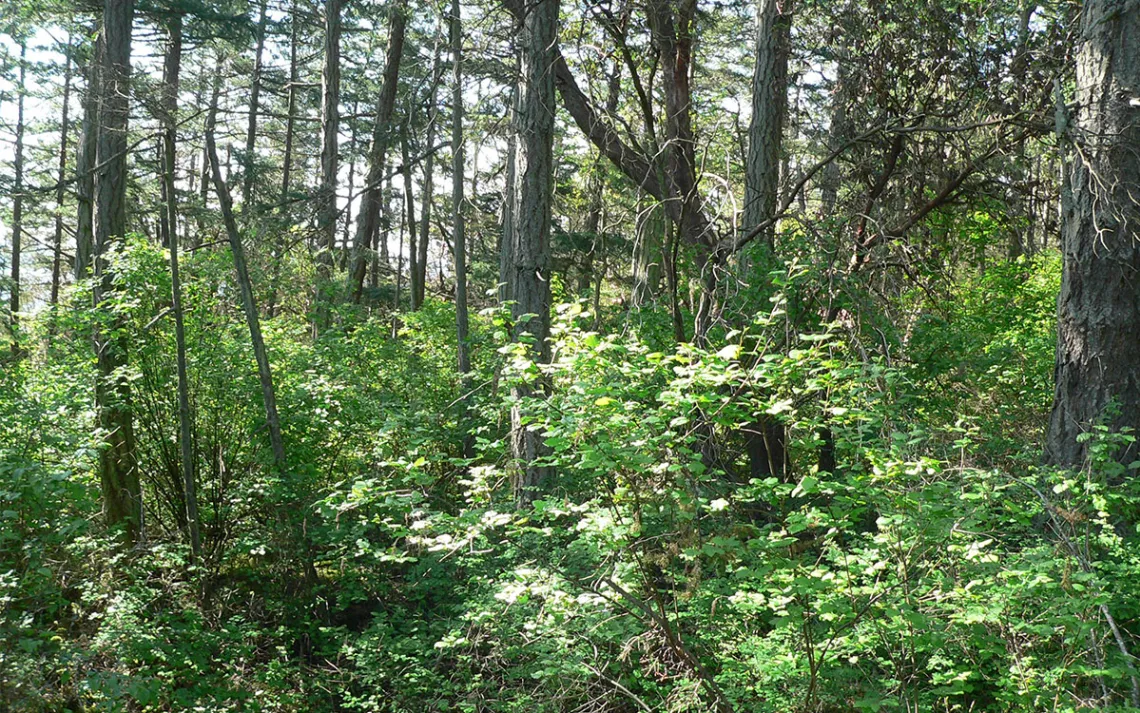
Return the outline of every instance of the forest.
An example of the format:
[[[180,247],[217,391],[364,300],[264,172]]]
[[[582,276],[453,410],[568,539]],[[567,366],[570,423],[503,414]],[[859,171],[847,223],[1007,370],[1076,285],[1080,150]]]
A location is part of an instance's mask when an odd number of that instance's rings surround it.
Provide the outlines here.
[[[0,15],[0,712],[757,713],[1140,711],[1140,1],[1108,0],[4,0]]]

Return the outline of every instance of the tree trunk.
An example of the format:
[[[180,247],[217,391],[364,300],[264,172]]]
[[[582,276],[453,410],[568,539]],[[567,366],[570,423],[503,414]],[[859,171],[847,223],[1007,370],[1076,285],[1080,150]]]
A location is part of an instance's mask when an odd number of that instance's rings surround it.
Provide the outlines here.
[[[553,185],[553,139],[555,96],[553,67],[558,34],[559,0],[537,0],[523,19],[521,35],[522,57],[519,87],[518,145],[515,176],[518,182],[511,250],[511,287],[516,340],[529,343],[534,361],[545,364],[550,359],[550,238]],[[522,505],[529,505],[550,470],[535,463],[545,452],[541,434],[527,428],[523,422],[521,409],[517,406],[512,409],[512,452],[518,463],[513,485],[517,500]],[[520,382],[513,387],[514,397],[525,400],[542,392],[541,385]]]
[[[508,124],[508,136],[506,158],[506,170],[504,187],[501,229],[499,251],[499,302],[505,303],[513,299],[511,271],[514,237],[517,194],[517,177],[516,172],[519,135],[517,129],[520,95],[517,78],[512,91],[510,113]],[[521,59],[516,58],[517,63],[521,63]]]
[[[452,130],[451,134],[452,154],[452,219],[457,348],[457,365],[461,380],[460,389],[463,394],[469,393],[471,386],[471,369],[469,340],[469,320],[467,300],[467,273],[465,223],[463,214],[464,194],[463,92],[462,77],[462,32],[459,0],[452,0],[450,11],[450,45],[452,57]],[[468,431],[466,397],[460,399],[464,405],[460,420],[460,426],[464,433],[462,445],[462,457],[473,458],[473,438]]]
[[[417,223],[414,200],[412,174],[412,166],[410,165],[406,130],[401,138],[401,152],[403,167],[403,176],[406,216],[405,220],[406,232],[408,239],[409,255],[416,255]],[[401,299],[400,291],[403,272],[403,232],[397,255],[397,287],[395,309],[399,311]],[[409,293],[413,286],[409,284]]]
[[[296,0],[293,1],[291,15],[289,83],[287,89],[287,108],[286,127],[284,140],[280,194],[280,202],[284,211],[291,186],[294,134],[295,130],[296,92],[298,80],[298,63],[297,59],[298,39],[298,12]],[[267,310],[268,317],[272,318],[276,316],[277,312],[281,265],[284,259],[285,239],[277,234],[274,238],[274,256]]]
[[[1077,438],[1100,419],[1114,431],[1126,428],[1140,431],[1140,302],[1137,298],[1137,277],[1140,273],[1140,184],[1140,108],[1134,104],[1140,94],[1140,5],[1100,0],[1088,0],[1082,9],[1082,42],[1077,52],[1078,115],[1071,134],[1080,146],[1079,155],[1068,155],[1064,173],[1062,229],[1063,274],[1058,306],[1058,332],[1054,404],[1048,428],[1047,456],[1054,465],[1081,466],[1088,455],[1088,445]],[[1115,456],[1125,463],[1136,459],[1136,445],[1121,447]],[[1059,98],[1058,123],[1066,130],[1063,102]]]
[[[130,60],[134,0],[105,0],[103,18],[103,55],[99,123],[94,186],[95,202],[95,304],[97,309],[115,288],[108,258],[116,242],[121,241],[126,232],[127,153],[128,141]],[[99,425],[105,434],[106,444],[100,452],[99,466],[105,519],[109,527],[122,527],[125,543],[135,543],[142,535],[141,491],[137,467],[129,382],[121,372],[127,361],[127,341],[121,330],[120,318],[113,318],[111,324],[98,331],[95,340],[98,369],[96,400]]]
[[[265,39],[267,20],[267,0],[261,0],[259,7],[259,18],[256,31],[256,43],[254,67],[249,98],[249,110],[243,166],[243,189],[242,194],[243,212],[253,209],[253,189],[256,159],[256,137],[259,113],[259,102],[262,80]]]
[[[700,276],[701,292],[694,325],[694,341],[703,346],[713,321],[716,293],[723,256],[715,251],[716,235],[705,211],[697,180],[695,145],[692,123],[692,93],[690,81],[696,3],[686,0],[673,7],[670,0],[653,0],[650,7],[650,25],[654,44],[662,58],[662,89],[665,99],[665,149],[666,207],[677,222],[679,237],[695,248],[696,266]]]
[[[286,128],[282,169],[281,198],[283,203],[291,190],[292,165],[297,95],[297,85],[299,80],[298,69],[298,9],[296,1],[294,0],[291,13],[290,57]]]
[[[377,227],[370,241],[372,253],[371,259],[370,286],[374,289],[379,288],[380,265],[383,264],[385,270],[389,270],[388,255],[388,241],[392,222],[391,215],[391,203],[393,192],[393,175],[386,172],[380,195],[380,215]]]
[[[175,13],[168,22],[168,43],[164,65],[163,90],[163,185],[165,216],[168,233],[165,237],[168,249],[172,284],[172,310],[174,318],[176,342],[176,367],[178,382],[179,424],[179,438],[187,532],[194,557],[200,556],[201,544],[193,451],[193,446],[181,281],[178,259],[179,244],[178,231],[178,212],[175,183],[178,97],[182,51],[182,15]]]
[[[603,244],[603,240],[600,229],[604,207],[605,176],[604,171],[604,156],[598,151],[590,177],[588,191],[588,207],[583,231],[588,237],[591,243],[587,253],[579,266],[577,291],[579,295],[588,295],[592,287],[595,269],[595,259]],[[621,62],[615,58],[611,71],[607,75],[608,92],[605,107],[607,114],[612,115],[616,112],[620,96],[620,86]],[[595,309],[595,319],[598,317]]]
[[[246,262],[244,249],[232,207],[232,200],[222,174],[214,140],[214,118],[210,117],[206,134],[206,147],[214,185],[231,249],[253,350],[258,367],[267,427],[275,468],[278,474],[283,474],[286,464],[284,444],[275,398],[275,392],[269,360],[260,327],[260,321]]]
[[[192,247],[197,247],[201,245],[202,236],[205,231],[205,211],[208,205],[210,185],[212,181],[211,176],[211,167],[208,148],[203,144],[202,156],[201,177],[199,188],[199,195],[201,210],[198,211],[197,224],[198,229],[192,242]],[[210,99],[206,116],[206,128],[211,130],[218,110],[220,97],[222,66],[223,62],[221,53],[216,55]]]
[[[331,275],[336,238],[337,201],[336,197],[339,162],[338,132],[339,128],[341,0],[327,0],[325,7],[325,41],[322,77],[322,102],[321,121],[322,137],[321,160],[321,184],[317,199],[317,228],[318,234],[317,279],[312,335],[314,339],[328,326]]]
[[[418,251],[413,261],[411,310],[418,310],[424,301],[426,290],[426,265],[428,257],[430,216],[433,198],[434,143],[439,114],[437,102],[438,88],[441,84],[443,68],[441,60],[442,40],[439,40],[436,47],[432,73],[432,83],[429,95],[429,121],[427,129],[425,145],[427,152],[424,163],[421,197],[421,212]]]
[[[83,104],[82,132],[76,164],[76,189],[77,197],[76,244],[74,266],[76,280],[88,277],[94,248],[94,182],[102,95],[101,82],[102,78],[103,32],[99,29],[86,67],[86,85]]]
[[[11,349],[14,356],[20,356],[19,338],[17,332],[17,315],[21,306],[21,252],[22,248],[24,189],[24,159],[25,127],[24,116],[26,85],[26,41],[21,41],[20,48],[17,92],[17,110],[15,136],[14,157],[13,195],[10,274],[9,315],[11,335]]]
[[[347,263],[350,250],[350,230],[352,221],[351,200],[355,193],[356,156],[355,151],[357,143],[357,124],[353,121],[350,126],[349,144],[347,151],[349,155],[349,164],[347,186],[347,194],[349,198],[346,202],[344,219],[342,225],[341,247],[337,254],[336,262],[341,270],[347,269]],[[354,100],[352,111],[354,118],[358,113],[359,107],[358,102]]]
[[[633,307],[643,307],[659,291],[663,261],[662,251],[666,220],[660,205],[653,203],[647,205],[641,204],[636,221],[635,243],[633,249],[633,289],[631,301]]]
[[[368,262],[366,249],[376,231],[380,212],[381,188],[391,121],[397,91],[400,65],[404,45],[407,15],[405,2],[401,1],[392,11],[383,87],[378,101],[377,114],[369,160],[370,164],[357,221],[357,232],[354,240],[349,289],[354,302],[359,303]]]
[[[52,247],[53,252],[50,299],[50,305],[57,305],[61,282],[63,226],[63,213],[66,195],[67,159],[69,145],[71,84],[72,80],[72,38],[70,34],[67,39],[60,133],[60,143],[58,157],[56,197],[56,209]]]
[[[781,175],[787,175],[787,165],[781,149],[787,106],[787,71],[790,48],[791,0],[758,0],[756,10],[756,38],[752,92],[752,114],[749,127],[749,144],[745,164],[746,182],[743,230],[747,232],[766,221],[770,222],[776,212]],[[756,421],[744,428],[752,478],[774,475],[783,480],[786,468],[786,434],[784,424],[767,414],[758,414]],[[761,244],[764,253],[755,285],[765,292],[769,291],[767,276],[774,253],[775,223],[761,233]]]
[[[749,143],[745,169],[746,180],[743,228],[747,231],[770,218],[776,212],[780,172],[781,148],[787,101],[787,70],[790,47],[790,0],[757,0],[756,13],[756,38],[751,102],[752,114],[749,127]],[[762,239],[770,251],[773,245],[774,225],[763,232]]]

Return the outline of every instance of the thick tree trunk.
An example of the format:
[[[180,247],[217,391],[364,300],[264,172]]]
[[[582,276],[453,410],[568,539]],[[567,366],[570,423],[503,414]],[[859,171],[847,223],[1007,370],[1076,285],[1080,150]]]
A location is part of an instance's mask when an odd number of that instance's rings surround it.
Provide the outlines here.
[[[1048,459],[1056,465],[1081,466],[1088,455],[1088,444],[1077,440],[1101,419],[1112,429],[1140,429],[1140,308],[1137,283],[1140,270],[1140,109],[1135,103],[1140,95],[1140,4],[1089,0],[1082,9],[1082,41],[1077,53],[1078,115],[1070,133],[1080,148],[1068,156],[1064,176],[1062,230],[1063,274],[1058,306],[1058,334],[1054,404],[1047,437]],[[1137,459],[1134,443],[1115,454],[1125,463]],[[1057,113],[1064,130],[1063,108]]]
[[[464,196],[464,165],[465,157],[463,137],[462,33],[459,0],[452,0],[449,19],[452,62],[452,130],[451,134],[452,154],[452,219],[457,348],[457,365],[461,380],[460,387],[464,395],[470,391],[471,369],[469,338],[469,320],[467,300],[467,273],[465,224],[463,212]],[[473,438],[467,431],[467,413],[466,398],[462,398],[463,412],[461,416],[461,428],[465,430],[462,445],[462,457],[467,458],[473,457]]]
[[[317,199],[317,229],[318,233],[317,280],[312,335],[314,339],[328,326],[331,277],[336,238],[337,199],[337,175],[339,167],[339,147],[338,143],[339,121],[340,75],[341,0],[327,0],[325,7],[325,28],[324,61],[322,76],[322,102],[321,121],[322,137],[321,160],[321,183]]]
[[[168,23],[168,42],[164,65],[163,90],[163,185],[165,216],[168,233],[165,237],[168,249],[172,284],[172,309],[175,325],[179,415],[179,439],[185,513],[192,554],[196,557],[200,555],[201,545],[193,451],[193,446],[186,350],[186,343],[179,262],[178,211],[175,183],[178,97],[182,51],[182,16],[176,13]]]
[[[369,161],[369,169],[357,221],[357,229],[352,252],[352,268],[349,278],[349,291],[354,302],[359,303],[368,262],[367,247],[377,231],[380,212],[381,186],[385,165],[386,152],[390,136],[390,127],[398,85],[399,72],[405,37],[407,10],[405,2],[400,2],[392,10],[383,86],[378,102],[376,118]]]
[[[102,73],[103,31],[99,29],[86,67],[86,87],[84,92],[82,130],[76,164],[76,180],[77,206],[74,273],[77,280],[87,277],[90,269],[94,247],[94,185],[102,93],[101,84]]]
[[[13,355],[20,355],[19,338],[17,334],[17,315],[21,306],[21,258],[23,225],[25,124],[24,117],[26,86],[26,63],[27,45],[25,40],[20,45],[17,97],[17,109],[14,152],[14,163],[10,274],[9,313],[11,336],[11,348]]]
[[[517,195],[511,251],[511,288],[517,340],[529,343],[533,359],[543,364],[550,359],[550,236],[553,187],[553,140],[555,97],[553,68],[558,34],[559,0],[537,0],[523,19],[521,35],[522,56],[518,121],[519,144],[516,156]],[[513,485],[518,503],[528,505],[548,475],[549,468],[535,463],[545,452],[541,434],[527,428],[523,422],[520,407],[512,408],[512,452],[518,463]],[[524,399],[538,395],[543,388],[539,385],[519,382],[513,389],[516,398]]]
[[[128,140],[130,63],[133,14],[133,0],[105,0],[103,19],[103,60],[95,180],[95,305],[100,306],[115,287],[108,257],[116,242],[122,241],[126,231],[127,157]],[[126,543],[133,543],[142,536],[141,491],[137,466],[129,381],[120,373],[127,362],[127,344],[118,324],[113,323],[99,330],[95,341],[98,369],[96,400],[99,425],[105,434],[106,444],[100,452],[99,466],[105,518],[109,527],[122,527]]]
[[[57,305],[61,282],[63,227],[63,213],[66,195],[67,159],[69,146],[71,85],[72,81],[72,38],[70,33],[67,40],[67,53],[65,60],[64,81],[57,170],[56,209],[52,247],[53,252],[51,281],[50,304]]]
[[[769,290],[767,275],[774,252],[775,223],[771,221],[777,210],[780,178],[787,173],[785,158],[781,149],[787,108],[787,72],[790,47],[791,0],[756,0],[756,35],[748,151],[745,162],[746,184],[743,229],[746,233],[766,221],[771,225],[761,233],[761,243],[764,253],[754,285],[765,292]],[[757,420],[744,429],[752,478],[773,475],[783,479],[786,468],[786,434],[784,425],[769,415],[759,413]]]
[[[256,163],[256,140],[259,112],[259,106],[263,69],[263,62],[267,21],[267,0],[261,0],[259,7],[259,17],[256,32],[255,60],[249,98],[249,110],[243,164],[243,184],[242,189],[243,212],[251,210],[253,206],[253,192]]]
[[[782,151],[781,147],[787,102],[787,71],[790,48],[790,0],[757,0],[756,13],[756,38],[751,102],[752,114],[749,127],[749,141],[745,167],[746,179],[743,228],[749,230],[773,216],[777,206]],[[775,227],[770,227],[762,233],[762,241],[772,250]]]

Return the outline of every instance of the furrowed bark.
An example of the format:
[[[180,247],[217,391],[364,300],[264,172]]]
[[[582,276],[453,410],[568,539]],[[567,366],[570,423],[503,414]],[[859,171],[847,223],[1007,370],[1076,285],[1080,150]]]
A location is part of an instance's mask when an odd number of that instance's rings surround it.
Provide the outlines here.
[[[1062,203],[1062,282],[1058,305],[1058,331],[1054,402],[1047,435],[1047,458],[1053,464],[1080,467],[1088,456],[1088,443],[1078,439],[1100,419],[1114,431],[1124,428],[1140,429],[1140,303],[1137,299],[1136,275],[1140,274],[1140,136],[1140,107],[1134,105],[1140,95],[1140,4],[1090,0],[1082,7],[1082,42],[1077,52],[1077,117],[1070,128],[1063,100],[1058,98],[1058,131],[1074,140],[1066,158]],[[1136,459],[1136,445],[1122,446],[1116,458],[1126,463]]]
[[[132,0],[105,0],[103,18],[103,56],[94,189],[95,201],[95,307],[99,308],[112,298],[115,288],[108,257],[126,233],[127,164],[131,39],[134,10]],[[108,315],[109,324],[101,325],[95,339],[98,373],[96,400],[99,426],[105,434],[106,445],[100,452],[99,466],[105,520],[110,528],[121,527],[125,544],[133,544],[142,537],[142,505],[133,426],[130,383],[122,372],[127,365],[127,341],[120,328],[120,318]]]

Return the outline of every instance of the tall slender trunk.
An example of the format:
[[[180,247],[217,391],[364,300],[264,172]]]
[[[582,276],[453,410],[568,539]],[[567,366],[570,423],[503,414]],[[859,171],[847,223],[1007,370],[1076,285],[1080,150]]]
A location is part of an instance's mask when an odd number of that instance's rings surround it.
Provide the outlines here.
[[[256,162],[255,158],[256,146],[256,136],[259,114],[259,106],[263,69],[263,62],[267,21],[267,0],[260,0],[259,17],[256,32],[255,60],[249,98],[249,109],[243,165],[243,185],[242,190],[243,212],[253,209],[253,193]]]
[[[380,191],[385,165],[386,152],[389,139],[391,118],[394,108],[407,20],[406,0],[401,0],[392,10],[383,86],[378,101],[376,123],[374,128],[365,193],[362,197],[353,248],[352,265],[349,286],[353,301],[359,304],[367,265],[366,248],[377,229],[380,211]]]
[[[27,46],[26,41],[21,41],[20,46],[17,94],[17,113],[16,120],[12,218],[10,276],[9,312],[12,354],[17,356],[21,353],[19,339],[17,332],[17,317],[21,304],[21,247],[23,229],[25,128],[24,115],[26,87],[26,62]]]
[[[463,89],[462,82],[462,30],[459,0],[452,0],[449,19],[450,31],[450,46],[452,57],[452,120],[451,133],[452,155],[452,219],[457,348],[457,365],[461,380],[460,389],[465,394],[470,391],[471,369],[469,338],[469,320],[467,300],[467,272],[465,222],[463,213],[464,197]],[[473,457],[473,438],[467,430],[467,413],[466,398],[462,398],[463,411],[459,420],[463,430],[462,457],[467,458]]]
[[[63,232],[63,213],[66,195],[67,160],[69,144],[70,118],[70,105],[72,74],[72,37],[69,32],[66,47],[64,78],[57,171],[56,209],[52,247],[52,263],[50,304],[57,305],[61,281],[61,264]]]
[[[201,544],[194,462],[182,292],[178,258],[179,247],[178,226],[178,210],[175,184],[178,98],[182,52],[182,15],[175,13],[168,22],[168,42],[164,64],[163,79],[163,188],[167,234],[165,238],[168,249],[172,284],[172,309],[175,325],[179,415],[179,440],[186,522],[193,555],[199,557],[201,550]]]
[[[291,183],[296,106],[297,102],[297,85],[299,80],[298,67],[298,10],[296,0],[294,0],[291,15],[290,50],[290,58],[286,129],[282,172],[281,195],[282,203],[286,199],[291,189]]]
[[[205,210],[208,204],[211,181],[211,169],[208,149],[203,143],[199,195],[201,210],[198,211],[197,224],[198,228],[191,243],[194,248],[200,247],[202,237],[205,232]],[[223,64],[222,56],[218,54],[215,59],[215,63],[210,98],[206,118],[206,127],[210,128],[215,120],[219,105],[221,85],[222,64]]]
[[[593,169],[590,175],[587,212],[583,231],[591,241],[590,247],[579,268],[577,291],[579,295],[588,294],[592,287],[595,269],[595,257],[604,244],[604,237],[599,233],[604,206],[605,179],[604,174],[605,159],[599,150],[595,158]],[[607,76],[608,93],[605,108],[607,114],[611,115],[616,111],[620,96],[620,79],[622,63],[616,58]]]
[[[1026,252],[1028,243],[1032,240],[1033,213],[1032,190],[1030,186],[1030,173],[1032,166],[1026,155],[1026,140],[1017,141],[1010,157],[1010,173],[1015,189],[1009,199],[1010,205],[1027,220],[1023,224],[1018,221],[1010,232],[1010,241],[1007,253],[1009,261],[1014,262]],[[1026,82],[1026,74],[1029,64],[1028,41],[1030,36],[1031,18],[1037,6],[1036,1],[1027,1],[1022,4],[1018,26],[1017,47],[1011,61],[1010,74],[1014,87],[1024,87]]]
[[[351,122],[350,129],[349,146],[347,151],[349,155],[349,165],[347,185],[347,194],[350,198],[346,203],[342,230],[341,247],[338,253],[338,263],[341,270],[346,269],[350,246],[350,229],[352,220],[351,199],[355,192],[356,157],[355,150],[357,143],[357,122]],[[354,100],[352,113],[355,118],[359,108],[358,102]]]
[[[86,86],[84,92],[82,130],[76,164],[76,184],[77,204],[74,273],[77,280],[87,277],[90,269],[94,247],[94,183],[102,94],[103,33],[100,27],[93,45],[86,69]]]
[[[404,192],[406,203],[406,233],[408,237],[409,255],[413,256],[417,254],[417,221],[416,217],[413,191],[412,168],[410,164],[407,138],[406,133],[401,138],[401,150],[403,169]],[[397,256],[397,291],[395,309],[400,310],[400,287],[403,271],[403,244],[402,241]],[[409,284],[409,292],[413,292],[414,284]],[[409,271],[410,275],[414,272],[414,263]],[[410,277],[409,283],[415,278]],[[414,262],[410,258],[409,263]],[[414,298],[409,299],[410,303]]]
[[[411,210],[405,210],[405,206],[410,203],[412,199],[406,188],[401,195],[400,212],[401,217],[400,230],[398,234],[396,267],[395,276],[395,294],[393,306],[393,311],[400,310],[402,287],[403,271],[403,256],[405,232],[408,228],[408,215],[414,215]]]
[[[512,289],[511,266],[513,261],[512,254],[516,224],[515,219],[517,196],[517,180],[516,170],[518,147],[518,133],[517,129],[520,94],[518,87],[517,75],[511,96],[506,163],[499,255],[499,288],[498,293],[500,304],[512,300]],[[521,60],[517,59],[516,69]]]
[[[284,140],[280,194],[280,205],[285,210],[291,186],[296,104],[296,92],[298,80],[298,63],[297,59],[298,39],[298,12],[296,0],[293,1],[291,16],[289,83],[287,89],[287,105],[286,128]],[[267,305],[267,315],[272,319],[277,313],[280,276],[285,247],[285,238],[280,235],[274,235],[274,250],[270,289]]]
[[[697,185],[696,147],[692,125],[692,90],[690,80],[693,46],[693,29],[696,17],[696,3],[689,0],[680,3],[674,8],[670,0],[653,0],[650,5],[650,24],[653,41],[662,58],[662,90],[665,100],[665,151],[666,208],[677,220],[680,238],[694,247],[701,289],[694,327],[694,341],[703,345],[714,319],[716,292],[724,255],[716,252],[716,235],[704,209],[703,200]]]
[[[553,187],[553,141],[555,94],[553,68],[558,34],[559,0],[537,0],[523,20],[521,33],[522,57],[519,88],[520,94],[518,119],[519,145],[516,155],[516,178],[518,182],[511,250],[511,281],[516,340],[527,343],[536,362],[545,363],[550,360],[550,236]],[[512,483],[518,504],[525,506],[533,501],[538,489],[549,476],[549,468],[536,462],[546,453],[541,434],[526,427],[520,407],[516,405],[512,410],[512,453],[519,464]],[[512,389],[513,395],[523,401],[542,393],[543,386],[519,380]]]
[[[282,432],[277,408],[270,364],[261,330],[259,317],[240,234],[234,214],[229,190],[223,178],[214,138],[214,120],[212,116],[208,121],[205,142],[214,185],[231,249],[245,316],[258,369],[267,427],[275,469],[280,475],[286,467],[286,457]]]
[[[380,218],[370,243],[372,254],[369,285],[374,289],[378,288],[381,269],[382,264],[385,270],[389,270],[388,255],[388,240],[392,222],[391,215],[391,203],[393,192],[393,175],[386,172],[380,195]],[[385,171],[389,171],[386,166]]]
[[[105,0],[103,18],[104,44],[95,182],[95,306],[99,308],[115,288],[113,275],[108,258],[116,243],[122,240],[126,232],[127,163],[131,40],[133,13],[133,0]],[[99,426],[106,435],[106,445],[100,452],[100,473],[105,518],[109,527],[122,526],[125,542],[132,543],[141,538],[143,525],[141,495],[134,438],[130,383],[121,372],[127,363],[127,341],[121,329],[121,318],[113,317],[110,324],[98,330],[95,341],[98,369],[96,398]]]
[[[425,146],[428,153],[424,161],[419,238],[416,255],[413,261],[411,310],[418,310],[424,301],[426,290],[426,265],[428,257],[430,218],[434,189],[433,175],[434,169],[434,155],[433,148],[439,115],[437,102],[438,90],[442,80],[443,65],[441,61],[442,45],[442,38],[437,38],[432,74],[432,82],[429,94],[429,121],[427,129]]]
[[[321,183],[317,200],[317,229],[318,233],[317,280],[312,335],[314,339],[328,326],[331,280],[336,234],[337,202],[337,175],[339,167],[339,127],[341,0],[327,0],[325,7],[325,27],[324,60],[322,75],[322,100],[321,123],[322,134],[321,163]]]

